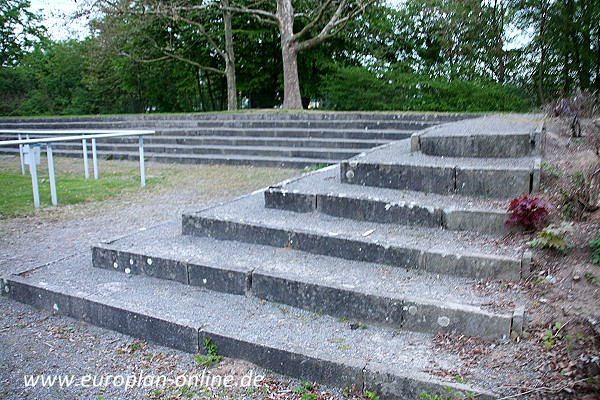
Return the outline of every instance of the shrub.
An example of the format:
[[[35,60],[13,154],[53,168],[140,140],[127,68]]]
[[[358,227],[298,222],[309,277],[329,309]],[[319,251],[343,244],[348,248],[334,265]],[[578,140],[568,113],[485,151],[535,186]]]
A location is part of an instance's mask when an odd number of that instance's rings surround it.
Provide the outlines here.
[[[593,258],[592,262],[595,263],[600,263],[600,232],[598,232],[596,239],[592,240],[589,244],[593,251]]]
[[[542,248],[551,248],[562,252],[566,252],[568,246],[565,240],[566,233],[573,230],[572,223],[563,222],[558,226],[554,224],[549,225],[539,232],[537,232],[537,238],[530,242],[530,245],[535,246],[539,245]]]
[[[526,193],[521,196],[521,197],[513,199],[509,204],[508,211],[510,214],[509,218],[504,225],[508,226],[521,225],[526,229],[531,230],[546,217],[553,206],[550,204],[536,197],[529,198]]]

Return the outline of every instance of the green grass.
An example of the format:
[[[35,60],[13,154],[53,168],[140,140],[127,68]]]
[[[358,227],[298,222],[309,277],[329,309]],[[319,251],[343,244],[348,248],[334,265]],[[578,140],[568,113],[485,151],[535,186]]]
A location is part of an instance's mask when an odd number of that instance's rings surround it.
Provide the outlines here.
[[[82,173],[66,172],[56,172],[56,183],[58,203],[60,205],[99,201],[124,193],[140,189],[139,169],[129,168],[123,172],[100,172],[100,179],[95,181],[92,177],[86,180]],[[0,217],[12,217],[30,215],[34,210],[31,176],[29,174],[23,175],[18,170],[14,171],[2,169],[0,173]],[[38,176],[38,184],[40,195],[40,202],[42,207],[51,206],[50,186],[47,171],[41,170]],[[154,185],[161,178],[147,178],[147,185]],[[46,160],[41,160],[43,165]]]

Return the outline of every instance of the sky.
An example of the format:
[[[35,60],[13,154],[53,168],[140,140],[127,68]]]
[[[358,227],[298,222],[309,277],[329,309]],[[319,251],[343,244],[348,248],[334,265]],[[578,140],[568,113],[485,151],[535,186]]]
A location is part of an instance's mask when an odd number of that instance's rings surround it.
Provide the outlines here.
[[[82,38],[86,36],[88,32],[85,21],[72,21],[65,17],[74,12],[77,8],[77,4],[75,0],[30,0],[31,5],[29,9],[34,12],[38,13],[43,16],[45,25],[52,40],[65,40],[71,38]]]

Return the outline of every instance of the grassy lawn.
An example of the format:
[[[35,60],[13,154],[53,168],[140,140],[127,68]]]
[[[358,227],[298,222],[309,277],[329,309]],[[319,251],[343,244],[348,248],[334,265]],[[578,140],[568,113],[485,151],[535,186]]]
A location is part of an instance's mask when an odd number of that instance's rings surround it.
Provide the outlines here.
[[[104,171],[100,168],[99,180],[94,180],[92,170],[90,179],[84,178],[83,164],[81,160],[62,159],[57,157],[55,163],[57,195],[59,205],[74,204],[86,202],[100,201],[123,193],[140,190],[139,169],[126,165],[116,169],[114,167]],[[21,174],[18,157],[2,158],[0,165],[0,217],[11,217],[28,215],[34,211],[32,186],[31,177],[28,172],[25,176]],[[38,167],[38,182],[41,207],[47,207],[51,205],[50,189],[46,158],[42,157],[41,163]],[[156,184],[162,179],[158,177],[147,178],[147,185],[151,186]],[[76,171],[78,164],[80,171]]]
[[[41,208],[36,210],[34,206],[30,174],[21,175],[19,156],[1,156],[0,161],[0,218],[9,218],[33,215],[41,216],[48,215],[54,216],[67,205],[80,204],[90,212],[98,211],[97,202],[122,203],[136,203],[150,196],[168,192],[180,192],[193,193],[199,202],[235,196],[272,184],[299,174],[300,170],[243,166],[146,163],[146,188],[141,188],[139,165],[138,161],[110,160],[99,159],[99,180],[94,180],[90,161],[90,179],[84,179],[83,159],[55,157],[55,169],[57,189],[58,207],[52,207],[46,158],[42,156],[41,162],[38,166],[38,180]]]

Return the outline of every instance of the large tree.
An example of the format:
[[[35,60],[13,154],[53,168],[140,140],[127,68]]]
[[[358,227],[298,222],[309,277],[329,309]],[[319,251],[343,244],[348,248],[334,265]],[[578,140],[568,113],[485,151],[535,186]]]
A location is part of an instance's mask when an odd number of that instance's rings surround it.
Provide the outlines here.
[[[368,6],[373,4],[378,0],[310,0],[304,1],[276,0],[275,10],[269,2],[260,1],[255,4],[249,5],[239,1],[232,1],[231,11],[249,13],[261,21],[266,21],[276,25],[279,31],[283,68],[284,98],[283,107],[289,109],[302,109],[298,68],[298,54],[303,51],[317,46],[340,32],[347,23],[366,10]]]
[[[162,62],[169,59],[188,64],[202,71],[216,74],[225,77],[227,90],[227,109],[232,110],[237,109],[237,92],[232,22],[233,14],[229,6],[229,0],[210,0],[198,3],[190,0],[121,0],[116,2],[107,0],[92,0],[90,9],[100,10],[102,17],[94,23],[97,31],[101,31],[106,39],[114,42],[113,47],[119,47],[119,54],[141,63]]]

